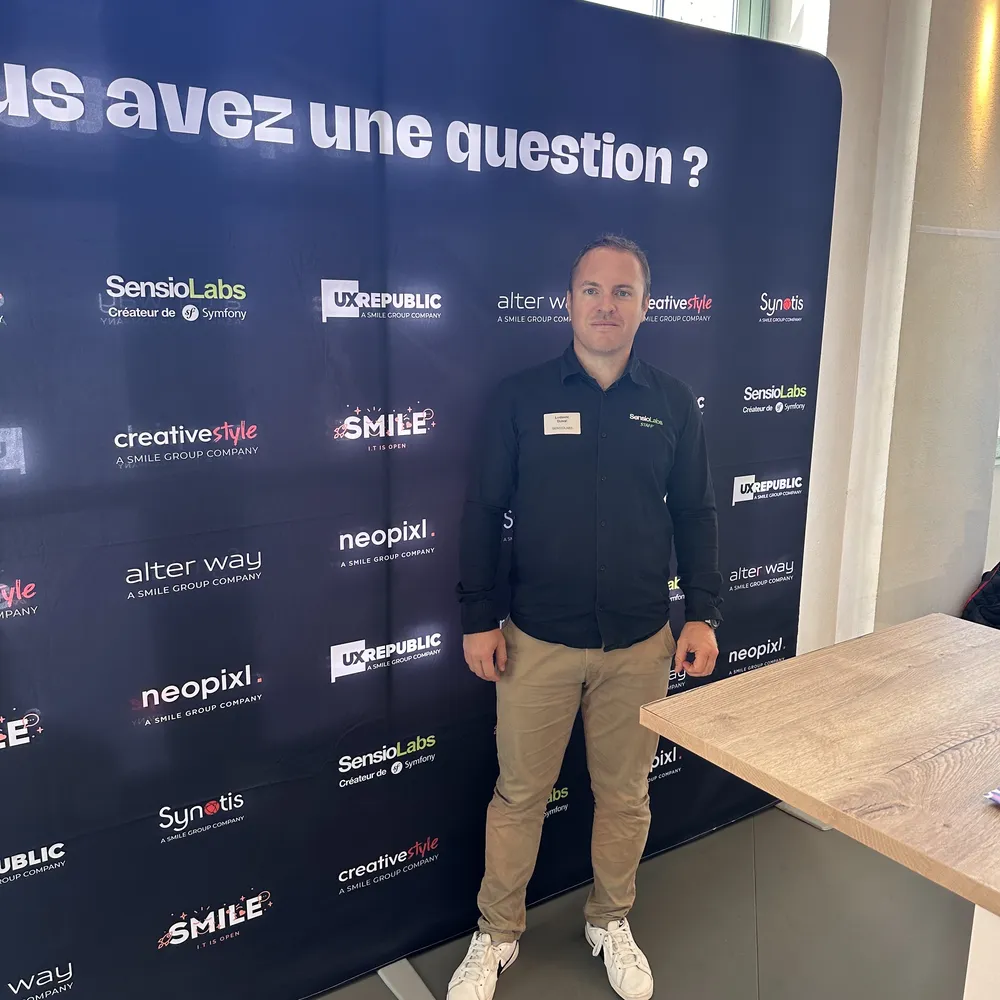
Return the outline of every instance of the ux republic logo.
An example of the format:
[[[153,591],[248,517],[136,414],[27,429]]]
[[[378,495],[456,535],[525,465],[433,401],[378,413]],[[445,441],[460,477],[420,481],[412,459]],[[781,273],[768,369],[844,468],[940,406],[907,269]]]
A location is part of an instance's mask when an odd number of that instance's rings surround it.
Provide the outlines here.
[[[146,561],[141,566],[129,568],[125,575],[125,584],[139,588],[128,592],[128,600],[160,596],[258,581],[261,577],[262,554],[259,550],[256,554],[235,552],[226,554],[222,556],[163,563]]]
[[[35,583],[23,581],[19,578],[15,578],[12,583],[0,582],[0,622],[9,619],[28,617],[37,614],[38,605],[34,603],[37,591]]]
[[[433,409],[420,406],[419,401],[416,407],[408,407],[405,412],[385,412],[379,407],[363,410],[359,407],[349,407],[348,415],[332,429],[332,436],[335,442],[352,442],[360,439],[386,443],[372,443],[367,446],[369,452],[404,449],[408,447],[407,439],[425,436],[436,427],[435,413]]]
[[[170,832],[161,837],[161,844],[175,841],[242,822],[245,817],[240,811],[244,806],[244,798],[242,794],[230,792],[202,803],[177,809],[168,805],[161,808],[158,813],[160,820],[159,829]]]
[[[263,917],[272,906],[271,893],[266,890],[257,893],[251,888],[252,895],[240,897],[239,901],[213,909],[201,907],[189,913],[170,914],[176,919],[158,940],[158,950],[195,941],[197,950],[220,944],[238,937],[243,929],[243,925]]]
[[[139,699],[132,699],[132,709],[137,712],[159,708],[161,704],[170,705],[182,699],[187,702],[194,701],[196,706],[168,712],[168,714],[149,716],[133,720],[133,726],[147,727],[214,712],[259,703],[264,695],[251,692],[254,686],[263,683],[260,675],[252,676],[250,663],[240,670],[234,671],[223,670],[216,674],[177,684],[168,685],[161,689],[144,690]]]
[[[804,476],[789,476],[778,479],[760,480],[754,475],[746,476],[734,477],[732,506],[742,502],[754,501],[801,495],[804,489]]]
[[[105,292],[97,297],[104,325],[118,325],[127,320],[144,319],[181,319],[190,322],[200,320],[239,323],[245,320],[247,313],[240,305],[246,298],[246,289],[244,284],[231,284],[220,278],[202,285],[195,278],[175,279],[172,275],[164,280],[126,280],[122,275],[108,275]],[[160,300],[173,300],[166,304],[159,305]]]
[[[370,648],[364,639],[331,646],[331,683],[335,683],[339,677],[402,664],[438,655],[441,651],[442,633],[436,632]]]
[[[60,869],[65,866],[65,844],[60,842],[36,848],[24,853],[19,853],[0,859],[0,886],[25,878]]]
[[[0,716],[0,751],[27,747],[44,732],[38,710],[31,710],[18,716],[15,708],[10,712],[8,717]]]
[[[322,320],[359,318],[374,319],[437,319],[441,317],[442,293],[424,291],[414,292],[362,291],[358,280],[332,279],[321,279],[321,304]]]
[[[127,431],[114,435],[115,448],[128,453],[117,458],[116,465],[120,468],[130,468],[138,465],[164,462],[256,456],[259,450],[256,441],[258,433],[258,425],[241,420],[238,424],[227,421],[213,428],[190,428],[180,425],[149,431],[134,431],[130,426]]]

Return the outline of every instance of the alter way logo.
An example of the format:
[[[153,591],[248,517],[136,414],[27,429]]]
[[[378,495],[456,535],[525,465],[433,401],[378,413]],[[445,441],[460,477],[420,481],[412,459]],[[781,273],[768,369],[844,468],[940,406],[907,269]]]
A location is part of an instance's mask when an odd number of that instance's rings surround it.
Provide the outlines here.
[[[45,969],[34,973],[27,978],[20,978],[13,982],[8,982],[8,987],[13,994],[21,1000],[36,1000],[71,991],[73,986],[73,966],[70,961],[64,969],[57,965],[52,969]]]

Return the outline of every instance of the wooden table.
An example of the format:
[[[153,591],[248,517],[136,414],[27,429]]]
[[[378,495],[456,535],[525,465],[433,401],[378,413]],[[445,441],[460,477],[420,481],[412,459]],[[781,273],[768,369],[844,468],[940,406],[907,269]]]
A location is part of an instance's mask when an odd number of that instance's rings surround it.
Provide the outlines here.
[[[1000,999],[1000,808],[984,800],[984,793],[1000,784],[1000,632],[941,614],[930,616],[692,690],[642,707],[641,722],[656,732],[976,904],[965,1000]]]

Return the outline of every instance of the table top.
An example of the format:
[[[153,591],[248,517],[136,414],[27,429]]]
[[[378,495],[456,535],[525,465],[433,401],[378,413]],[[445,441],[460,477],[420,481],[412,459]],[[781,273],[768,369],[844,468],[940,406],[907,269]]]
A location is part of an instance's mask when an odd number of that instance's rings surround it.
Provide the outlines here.
[[[986,801],[983,794],[1000,785],[1000,631],[937,614],[678,694],[643,707],[640,721],[661,735],[988,910],[1000,915],[1000,808]]]

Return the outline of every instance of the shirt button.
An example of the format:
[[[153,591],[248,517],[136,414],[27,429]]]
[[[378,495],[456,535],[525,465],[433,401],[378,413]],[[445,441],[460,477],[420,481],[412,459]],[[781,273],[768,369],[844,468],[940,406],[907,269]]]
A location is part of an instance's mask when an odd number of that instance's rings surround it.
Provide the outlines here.
[[[601,481],[603,482],[606,481],[607,477],[606,475],[602,475],[601,477]]]
[[[606,566],[602,564],[599,568],[600,572],[605,572],[606,570]]]
[[[607,432],[602,432],[601,435],[601,437],[606,439],[608,435],[607,436]]]
[[[606,527],[607,523],[606,520],[601,520],[600,525],[602,527]]]

